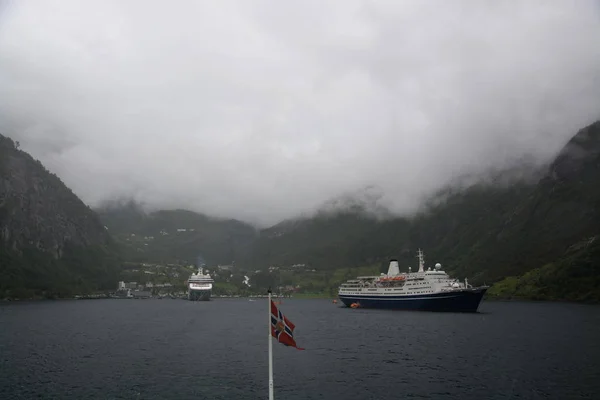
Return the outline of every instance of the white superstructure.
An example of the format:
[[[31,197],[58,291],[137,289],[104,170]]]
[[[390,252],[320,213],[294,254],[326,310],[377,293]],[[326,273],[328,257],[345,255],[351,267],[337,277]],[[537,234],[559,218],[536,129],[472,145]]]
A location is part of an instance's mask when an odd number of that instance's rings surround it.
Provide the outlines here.
[[[462,282],[449,276],[442,268],[442,264],[436,263],[434,269],[426,268],[423,253],[419,248],[418,255],[419,267],[417,272],[412,272],[410,266],[408,272],[400,273],[397,260],[391,260],[389,265],[387,274],[382,274],[378,276],[359,276],[340,285],[338,295],[344,304],[370,308],[395,308],[443,310],[462,309],[476,309],[488,286],[474,288],[468,284],[467,279]]]
[[[425,271],[424,257],[423,252],[419,249],[418,253],[419,263],[419,268],[418,272],[411,272],[411,267],[407,273],[400,273],[397,260],[391,260],[389,265],[387,274],[382,274],[379,276],[360,276],[341,285],[339,291],[340,294],[351,294],[355,295],[368,294],[392,295],[396,296],[401,295],[409,296],[419,294],[429,294],[447,291],[455,291],[469,287],[466,278],[464,283],[452,278],[443,270],[440,263],[435,264],[434,269],[429,268]]]
[[[210,299],[214,281],[209,273],[204,273],[204,269],[200,267],[197,273],[193,273],[188,279],[188,300],[208,300]]]

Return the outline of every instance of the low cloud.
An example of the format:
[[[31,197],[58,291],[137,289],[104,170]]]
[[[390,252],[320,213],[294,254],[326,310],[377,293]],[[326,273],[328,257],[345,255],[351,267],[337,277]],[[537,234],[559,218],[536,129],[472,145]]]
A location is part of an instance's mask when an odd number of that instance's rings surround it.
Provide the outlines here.
[[[551,158],[577,130],[600,117],[600,8],[596,1],[523,1],[519,2],[469,1],[315,1],[290,2],[226,0],[215,2],[180,1],[169,7],[159,1],[47,1],[39,2],[10,2],[0,9],[0,131],[17,140],[93,207],[108,199],[131,197],[153,207],[182,207],[216,216],[239,218],[265,225],[317,208],[332,198],[367,187],[378,187],[378,201],[396,213],[412,213],[422,199],[458,177],[506,167],[525,158],[539,164]]]

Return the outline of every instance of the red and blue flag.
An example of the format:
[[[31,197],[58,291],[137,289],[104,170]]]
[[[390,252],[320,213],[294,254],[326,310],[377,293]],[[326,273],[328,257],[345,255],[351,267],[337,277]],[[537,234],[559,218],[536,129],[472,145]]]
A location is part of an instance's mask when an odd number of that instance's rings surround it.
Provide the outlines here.
[[[276,338],[278,342],[290,347],[293,347],[299,350],[305,350],[298,347],[295,341],[293,331],[294,333],[295,325],[288,319],[287,319],[274,303],[271,299],[271,335]]]

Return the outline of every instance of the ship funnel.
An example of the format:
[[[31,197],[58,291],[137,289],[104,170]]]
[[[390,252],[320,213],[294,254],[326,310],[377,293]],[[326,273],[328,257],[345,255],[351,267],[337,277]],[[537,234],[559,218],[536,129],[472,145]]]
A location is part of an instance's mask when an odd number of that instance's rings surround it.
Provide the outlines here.
[[[419,272],[424,272],[424,257],[423,253],[420,248],[418,251],[419,267],[418,273]]]
[[[395,259],[391,259],[390,262],[387,274],[388,276],[392,276],[399,275],[399,265],[397,260]]]

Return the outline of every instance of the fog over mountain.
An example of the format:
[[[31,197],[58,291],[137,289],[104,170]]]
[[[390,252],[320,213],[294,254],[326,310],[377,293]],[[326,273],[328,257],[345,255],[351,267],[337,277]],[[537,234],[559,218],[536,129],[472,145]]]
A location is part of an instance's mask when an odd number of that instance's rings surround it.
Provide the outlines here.
[[[185,208],[213,215],[237,218],[265,225],[314,209],[335,197],[367,188],[381,205],[396,213],[411,213],[425,197],[464,174],[485,179],[490,169],[507,167],[524,160],[535,165],[549,160],[577,130],[600,117],[600,7],[597,1],[377,1],[311,1],[285,2],[261,0],[180,1],[170,4],[153,0],[103,1],[47,0],[24,2],[0,2],[0,132],[21,142],[21,147],[39,159],[92,207],[106,200],[131,197],[152,207]]]

